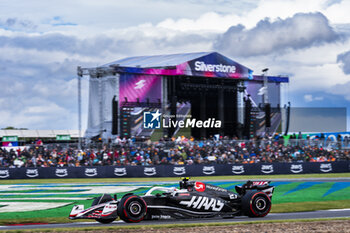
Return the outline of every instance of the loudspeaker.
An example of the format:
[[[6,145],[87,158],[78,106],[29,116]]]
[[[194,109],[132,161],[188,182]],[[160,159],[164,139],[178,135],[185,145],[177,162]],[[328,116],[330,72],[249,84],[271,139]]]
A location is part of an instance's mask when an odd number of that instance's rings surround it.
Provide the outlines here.
[[[270,103],[266,103],[265,106],[265,126],[267,127],[271,127],[271,107]]]
[[[114,96],[112,102],[112,131],[112,135],[114,135],[118,134],[118,116],[119,104],[117,100],[116,102],[116,96]]]

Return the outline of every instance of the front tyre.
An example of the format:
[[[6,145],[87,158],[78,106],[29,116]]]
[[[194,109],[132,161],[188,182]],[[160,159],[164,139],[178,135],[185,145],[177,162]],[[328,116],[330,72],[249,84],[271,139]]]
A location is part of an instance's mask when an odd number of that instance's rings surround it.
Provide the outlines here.
[[[248,216],[251,217],[263,217],[267,215],[270,212],[271,208],[271,200],[267,194],[263,192],[257,191],[248,191],[242,198],[242,208],[243,214]]]
[[[104,224],[108,224],[113,222],[116,218],[112,218],[110,219],[94,219],[98,222]]]
[[[104,195],[94,198],[94,201],[93,201],[91,206],[93,206],[108,202],[113,200],[112,196],[108,194],[102,194]]]
[[[127,195],[120,200],[117,211],[119,217],[124,221],[130,223],[135,223],[139,222],[143,220],[147,212],[147,205],[145,201],[140,197],[136,195]]]
[[[107,194],[102,194],[104,195],[94,198],[94,201],[93,201],[91,206],[93,206],[108,202],[112,201],[113,199],[111,195]],[[107,224],[112,222],[117,218],[109,218],[107,219],[94,219],[98,222],[103,224]]]

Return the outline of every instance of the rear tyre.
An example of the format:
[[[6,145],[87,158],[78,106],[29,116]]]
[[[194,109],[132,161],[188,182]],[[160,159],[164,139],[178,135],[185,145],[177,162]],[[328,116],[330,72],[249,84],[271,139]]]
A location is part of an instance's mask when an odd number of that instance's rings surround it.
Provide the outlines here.
[[[93,201],[91,206],[93,206],[108,202],[113,200],[112,196],[108,194],[102,194],[104,195],[94,198],[94,201]],[[107,224],[112,222],[117,218],[111,218],[109,219],[94,219],[98,222],[103,224]]]
[[[145,201],[140,197],[136,195],[127,195],[122,198],[119,203],[118,206],[117,212],[119,217],[124,221],[130,223],[135,223],[139,222],[143,220],[147,212],[147,205]]]
[[[242,208],[243,214],[248,216],[251,217],[263,217],[267,215],[270,212],[271,208],[271,201],[269,197],[266,193],[258,191],[248,191],[242,198]]]

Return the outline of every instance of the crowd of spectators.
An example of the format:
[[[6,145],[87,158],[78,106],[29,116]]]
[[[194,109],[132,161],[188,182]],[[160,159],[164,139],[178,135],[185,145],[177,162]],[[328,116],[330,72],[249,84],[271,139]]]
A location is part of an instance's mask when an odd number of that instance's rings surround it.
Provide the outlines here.
[[[331,147],[326,145],[326,141],[319,140],[318,143],[309,143],[309,140],[302,140],[292,139],[287,142],[283,139],[279,137],[262,138],[242,141],[235,138],[231,139],[225,138],[213,138],[197,141],[192,138],[179,137],[178,139],[166,140],[162,139],[156,142],[145,141],[147,142],[137,143],[132,140],[127,140],[117,139],[112,143],[91,145],[81,150],[73,146],[52,145],[34,144],[30,146],[10,150],[0,149],[0,167],[58,167],[71,166],[75,167],[84,166],[125,165],[148,165],[167,164],[182,165],[219,163],[220,164],[228,164],[286,162],[310,162],[341,161],[350,159],[350,150],[336,145]]]

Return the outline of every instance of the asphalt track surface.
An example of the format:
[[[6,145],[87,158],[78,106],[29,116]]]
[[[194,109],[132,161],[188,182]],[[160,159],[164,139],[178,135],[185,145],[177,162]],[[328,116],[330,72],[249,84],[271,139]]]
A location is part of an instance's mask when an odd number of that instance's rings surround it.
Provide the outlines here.
[[[243,216],[238,216],[234,218],[227,219],[217,218],[200,219],[180,220],[161,220],[145,221],[138,223],[126,223],[122,221],[116,221],[112,223],[108,224],[103,224],[95,222],[76,222],[72,221],[72,223],[52,224],[26,225],[0,226],[0,230],[28,230],[32,229],[63,228],[95,227],[107,226],[111,226],[115,227],[122,226],[143,225],[144,226],[151,225],[174,224],[182,224],[205,223],[216,223],[239,222],[253,222],[257,221],[280,220],[303,219],[316,219],[331,218],[350,217],[350,209],[345,209],[337,210],[327,210],[307,212],[281,213],[274,213],[270,214],[263,218],[251,218]]]
[[[281,220],[306,219],[316,219],[335,218],[350,217],[350,209],[334,209],[332,210],[324,210],[308,212],[279,213],[272,213],[262,218],[251,218],[244,216],[238,216],[234,218],[225,219],[219,218],[190,219],[182,220],[163,220],[143,221],[139,223],[126,223],[122,221],[115,221],[109,224],[103,224],[96,222],[76,222],[57,224],[18,224],[14,225],[0,226],[0,231],[7,230],[21,230],[57,228],[70,228],[91,227],[112,226],[116,227],[121,226],[144,225],[142,226],[151,225],[173,224],[177,224],[210,223],[217,223],[240,222],[253,222],[258,221]],[[300,179],[270,179],[268,180],[281,181],[308,181],[339,182],[350,182],[350,178],[304,178]]]

